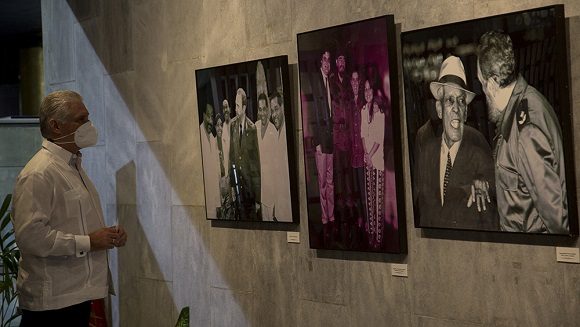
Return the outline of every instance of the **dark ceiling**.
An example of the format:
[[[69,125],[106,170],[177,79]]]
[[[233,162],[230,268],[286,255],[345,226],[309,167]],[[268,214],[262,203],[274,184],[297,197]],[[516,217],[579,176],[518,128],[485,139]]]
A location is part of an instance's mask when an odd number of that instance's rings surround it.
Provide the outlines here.
[[[41,0],[0,0],[0,40],[4,42],[16,42],[20,43],[41,42],[41,31],[42,27],[41,18]]]

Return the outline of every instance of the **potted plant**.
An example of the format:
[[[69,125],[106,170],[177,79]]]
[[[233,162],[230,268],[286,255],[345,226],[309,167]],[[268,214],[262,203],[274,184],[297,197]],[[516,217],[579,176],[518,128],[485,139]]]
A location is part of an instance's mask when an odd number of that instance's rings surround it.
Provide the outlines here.
[[[11,196],[9,193],[5,198],[0,208],[0,250],[1,254],[0,269],[1,278],[0,279],[0,288],[1,300],[0,309],[1,327],[11,326],[11,322],[21,315],[17,308],[17,298],[16,281],[18,274],[18,266],[20,253],[15,241],[14,232],[10,217],[11,213],[9,210],[11,200]]]

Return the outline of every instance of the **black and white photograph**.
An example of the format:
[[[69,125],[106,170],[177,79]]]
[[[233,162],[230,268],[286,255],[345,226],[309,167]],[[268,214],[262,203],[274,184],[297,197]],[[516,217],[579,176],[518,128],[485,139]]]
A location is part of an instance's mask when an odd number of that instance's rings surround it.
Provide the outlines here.
[[[397,71],[395,28],[393,16],[384,16],[298,34],[299,71],[308,216],[310,248],[375,252],[404,253],[406,249],[402,169]]]
[[[571,131],[568,57],[563,4],[401,33],[406,120],[411,168],[415,227],[540,234],[577,235],[578,231],[572,139]]]
[[[290,170],[293,162],[291,133],[291,110],[290,106],[287,56],[280,56],[241,63],[196,70],[197,94],[207,219],[279,222],[294,222],[298,215],[293,210],[293,188]]]

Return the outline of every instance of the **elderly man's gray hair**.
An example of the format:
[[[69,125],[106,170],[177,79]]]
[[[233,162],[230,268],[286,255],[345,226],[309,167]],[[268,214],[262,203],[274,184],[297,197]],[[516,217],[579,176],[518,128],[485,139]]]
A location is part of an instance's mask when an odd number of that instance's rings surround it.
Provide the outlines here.
[[[67,120],[70,113],[69,109],[71,103],[75,103],[82,102],[82,97],[76,92],[68,90],[60,90],[51,93],[44,98],[41,104],[39,114],[41,134],[44,138],[52,138],[49,122],[52,119],[62,122]]]

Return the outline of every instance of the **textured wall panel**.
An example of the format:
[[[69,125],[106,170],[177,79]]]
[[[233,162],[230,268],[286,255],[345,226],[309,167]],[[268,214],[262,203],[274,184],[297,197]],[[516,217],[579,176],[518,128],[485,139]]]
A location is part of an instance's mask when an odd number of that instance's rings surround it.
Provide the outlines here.
[[[210,322],[211,298],[210,287],[208,283],[210,276],[210,267],[215,264],[207,249],[207,241],[209,226],[209,222],[205,220],[205,209],[202,207],[172,206],[172,237],[175,241],[173,245],[173,297],[178,311],[185,306],[189,306],[192,326],[209,326]]]
[[[74,23],[76,19],[69,6],[66,0],[49,0],[41,2],[42,17],[43,29],[42,27],[43,38],[45,85],[67,82],[75,79],[74,44]]]
[[[46,85],[48,91],[63,88],[80,90],[102,134],[101,147],[88,150],[85,165],[101,191],[108,223],[119,221],[129,232],[128,245],[111,253],[112,270],[118,272],[116,279],[118,296],[113,302],[114,326],[172,326],[180,308],[189,304],[192,326],[406,326],[420,327],[531,326],[575,326],[580,318],[580,266],[555,262],[554,245],[579,247],[578,239],[544,239],[523,235],[508,237],[482,233],[422,231],[413,227],[411,202],[407,200],[409,255],[396,256],[309,250],[297,69],[296,33],[393,13],[399,30],[405,31],[552,4],[542,0],[527,0],[518,2],[461,0],[447,1],[295,0],[225,0],[104,0],[89,4],[71,1],[53,0],[42,2]],[[195,69],[283,54],[287,54],[291,65],[295,123],[293,135],[296,141],[300,216],[300,227],[218,224],[206,221],[195,88]],[[580,43],[575,36],[580,28],[580,1],[565,1],[570,30],[571,90],[574,108],[580,107]],[[390,266],[392,262],[408,264],[409,278],[391,277]],[[286,244],[286,230],[301,231],[301,244]],[[580,118],[575,115],[574,126],[580,126]],[[407,166],[404,177],[410,182]]]

